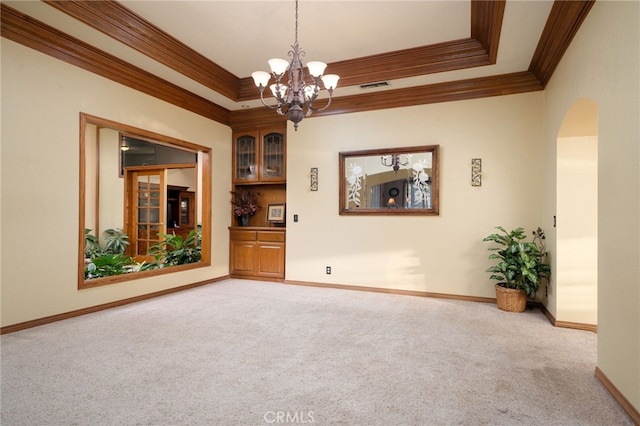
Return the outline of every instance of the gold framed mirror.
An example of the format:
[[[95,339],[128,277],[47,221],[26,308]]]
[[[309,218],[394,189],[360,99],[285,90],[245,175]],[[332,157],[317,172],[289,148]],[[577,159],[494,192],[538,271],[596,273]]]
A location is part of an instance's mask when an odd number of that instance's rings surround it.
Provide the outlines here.
[[[339,215],[439,215],[439,172],[438,168],[439,152],[439,145],[364,150],[339,153]]]

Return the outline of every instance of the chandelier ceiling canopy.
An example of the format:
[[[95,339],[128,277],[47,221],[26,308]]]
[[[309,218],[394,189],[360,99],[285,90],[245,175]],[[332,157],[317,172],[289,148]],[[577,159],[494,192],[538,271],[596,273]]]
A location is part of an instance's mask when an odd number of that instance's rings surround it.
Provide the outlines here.
[[[262,71],[258,71],[251,73],[254,81],[259,90],[262,104],[271,109],[275,109],[278,114],[285,116],[294,123],[294,128],[297,132],[299,122],[305,117],[311,115],[313,111],[323,111],[330,105],[333,93],[339,79],[339,75],[331,74],[324,75],[324,71],[327,65],[323,62],[311,61],[307,63],[307,70],[312,79],[312,83],[305,82],[305,69],[300,57],[307,53],[299,48],[298,39],[298,0],[295,0],[295,40],[291,51],[287,52],[291,59],[290,63],[285,59],[273,58],[268,61],[272,74]],[[274,76],[275,83],[269,86],[277,102],[276,107],[265,104],[263,93],[265,88],[269,83],[271,76]],[[314,107],[313,103],[319,95],[321,81],[329,95],[327,104],[319,109]],[[286,84],[281,81],[286,72],[288,79]]]

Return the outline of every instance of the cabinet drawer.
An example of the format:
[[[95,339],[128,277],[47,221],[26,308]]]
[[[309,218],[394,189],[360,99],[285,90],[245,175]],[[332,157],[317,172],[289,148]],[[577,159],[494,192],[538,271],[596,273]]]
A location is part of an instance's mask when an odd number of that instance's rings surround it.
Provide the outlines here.
[[[282,232],[261,232],[259,231],[257,236],[259,241],[270,242],[284,242],[285,240],[285,234]]]
[[[255,231],[244,231],[232,230],[230,234],[230,237],[231,241],[256,241],[257,237],[257,232]]]

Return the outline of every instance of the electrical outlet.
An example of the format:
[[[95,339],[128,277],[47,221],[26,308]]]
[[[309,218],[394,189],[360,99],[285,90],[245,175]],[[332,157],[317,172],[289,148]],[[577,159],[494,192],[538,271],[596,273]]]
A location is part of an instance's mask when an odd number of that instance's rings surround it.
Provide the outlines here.
[[[326,274],[331,274],[331,266],[327,266],[326,269]]]

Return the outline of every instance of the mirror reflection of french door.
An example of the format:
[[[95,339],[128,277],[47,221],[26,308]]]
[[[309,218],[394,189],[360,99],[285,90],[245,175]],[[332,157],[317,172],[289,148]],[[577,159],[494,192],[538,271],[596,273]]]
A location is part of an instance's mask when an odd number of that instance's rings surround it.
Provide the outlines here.
[[[161,234],[166,233],[166,196],[167,192],[166,183],[167,169],[131,168],[127,168],[125,174],[125,186],[126,190],[125,197],[126,208],[125,221],[125,231],[129,237],[129,252],[139,261],[153,261],[153,256],[147,255],[148,248],[161,240]]]

